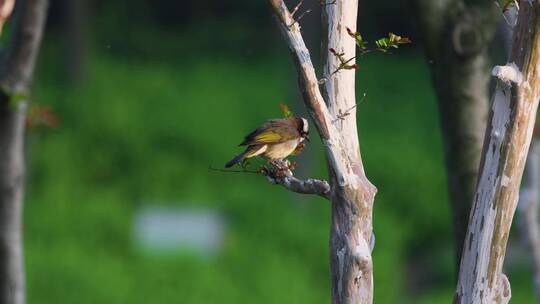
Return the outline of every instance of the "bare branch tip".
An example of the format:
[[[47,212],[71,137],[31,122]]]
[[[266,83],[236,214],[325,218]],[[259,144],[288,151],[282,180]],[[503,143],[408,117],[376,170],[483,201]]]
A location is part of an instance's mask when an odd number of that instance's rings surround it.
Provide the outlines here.
[[[330,185],[324,180],[313,179],[301,180],[295,177],[292,172],[294,168],[294,164],[291,165],[286,159],[285,161],[272,163],[273,167],[267,169],[264,173],[271,184],[281,185],[290,191],[303,194],[314,194],[329,199],[330,197]]]

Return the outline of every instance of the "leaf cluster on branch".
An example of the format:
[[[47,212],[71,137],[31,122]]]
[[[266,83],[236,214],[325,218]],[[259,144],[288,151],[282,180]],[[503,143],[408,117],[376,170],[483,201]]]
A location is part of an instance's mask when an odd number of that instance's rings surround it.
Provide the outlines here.
[[[378,51],[381,52],[386,53],[393,49],[398,49],[400,45],[409,44],[412,42],[409,38],[400,36],[390,32],[387,37],[377,39],[374,43],[375,47],[370,49],[369,42],[365,40],[359,32],[353,31],[348,27],[346,27],[348,35],[354,39],[359,51],[359,57],[363,56],[369,53]],[[332,75],[342,70],[348,70],[357,69],[358,65],[355,63],[350,64],[357,57],[346,58],[345,53],[337,51],[333,48],[329,48],[329,50],[340,62],[339,66],[334,71]]]

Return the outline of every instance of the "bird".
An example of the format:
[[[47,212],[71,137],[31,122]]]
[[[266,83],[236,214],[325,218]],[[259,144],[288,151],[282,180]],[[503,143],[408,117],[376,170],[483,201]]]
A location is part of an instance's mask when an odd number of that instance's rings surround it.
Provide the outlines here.
[[[301,143],[305,140],[309,141],[309,125],[307,119],[300,117],[287,117],[289,118],[272,119],[265,122],[259,127],[247,135],[239,146],[247,146],[244,152],[237,155],[225,164],[225,168],[229,168],[236,164],[240,163],[249,158],[259,156],[274,164],[284,159],[294,152]]]

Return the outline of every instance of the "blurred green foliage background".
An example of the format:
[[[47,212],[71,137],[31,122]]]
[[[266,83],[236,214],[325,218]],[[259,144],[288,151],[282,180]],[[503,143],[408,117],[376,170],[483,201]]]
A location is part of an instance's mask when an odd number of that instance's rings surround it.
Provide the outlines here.
[[[278,104],[286,101],[297,114],[306,115],[296,90],[296,78],[287,52],[262,1],[179,3],[172,1],[96,1],[88,3],[86,30],[82,32],[84,69],[77,84],[71,78],[66,60],[75,49],[70,43],[64,9],[67,1],[52,1],[51,14],[35,81],[34,104],[50,105],[62,121],[56,129],[30,129],[28,139],[28,189],[25,208],[25,252],[29,303],[329,303],[330,295],[328,263],[329,203],[319,198],[294,194],[267,183],[263,176],[214,172],[208,166],[219,167],[236,153],[242,136],[266,119],[281,116]],[[374,221],[375,303],[450,303],[454,287],[452,234],[435,97],[432,91],[428,71],[409,16],[401,5],[386,1],[360,4],[360,29],[372,40],[391,31],[413,38],[414,46],[390,55],[376,54],[360,59],[357,74],[357,92],[367,96],[357,109],[363,158],[368,176],[379,189],[375,202]],[[223,248],[216,256],[205,256],[189,251],[167,255],[142,254],[133,243],[133,220],[138,209],[149,204],[218,210],[226,218],[227,226]],[[531,303],[533,298],[528,260],[516,237],[512,237],[508,265],[514,303]],[[300,160],[300,176],[326,178],[325,164],[319,139],[311,141]],[[316,14],[306,18],[305,31],[316,36]]]

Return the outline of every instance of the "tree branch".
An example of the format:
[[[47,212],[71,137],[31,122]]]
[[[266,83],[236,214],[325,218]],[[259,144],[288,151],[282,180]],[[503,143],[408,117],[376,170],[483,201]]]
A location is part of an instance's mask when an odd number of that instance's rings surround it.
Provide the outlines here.
[[[17,0],[14,25],[10,27],[13,31],[9,42],[0,59],[0,303],[13,304],[25,304],[25,285],[23,261],[23,244],[22,221],[25,167],[24,154],[24,137],[27,100],[26,95],[29,90],[47,13],[47,0]],[[10,103],[12,95],[23,93],[22,100],[17,100],[16,104]]]
[[[509,62],[505,67],[494,70],[494,74],[499,80],[495,91],[489,125],[486,131],[478,184],[471,214],[461,262],[458,284],[454,303],[507,303],[511,294],[509,282],[502,272],[508,238],[512,221],[517,204],[520,185],[527,155],[533,132],[540,95],[540,74],[538,70],[540,63],[540,2],[534,1],[522,0],[513,39],[511,56]]]
[[[291,174],[290,176],[278,177],[267,176],[269,181],[273,184],[281,185],[290,191],[303,194],[314,194],[330,200],[330,186],[327,181],[323,180],[313,179],[301,180],[295,177]]]
[[[267,0],[267,1],[278,20],[279,27],[291,52],[293,58],[298,72],[299,82],[299,86],[303,94],[306,106],[311,117],[314,121],[322,139],[329,139],[329,130],[332,120],[318,86],[318,80],[311,60],[309,51],[306,47],[300,31],[300,25],[296,22],[286,6],[283,0]]]
[[[12,35],[7,48],[0,59],[0,90],[3,90],[6,95],[10,95],[17,92],[26,92],[30,88],[33,73],[43,31],[47,12],[48,0],[20,0],[16,2],[15,17],[16,17]]]
[[[323,99],[308,50],[305,46],[298,23],[294,21],[283,0],[266,0],[277,18],[280,29],[293,57],[298,75],[300,89],[303,93],[305,105],[316,125],[324,146],[329,173],[331,190],[328,194],[332,202],[332,218],[330,242],[330,264],[332,284],[332,303],[337,304],[371,304],[373,299],[373,283],[372,262],[369,244],[373,238],[372,225],[372,210],[374,198],[377,190],[369,181],[365,175],[361,160],[356,123],[355,111],[354,70],[340,71],[330,76],[337,66],[327,53],[330,46],[352,58],[356,53],[355,41],[347,34],[346,27],[356,29],[358,4],[357,0],[340,0],[324,6],[323,23],[324,37],[322,49],[326,50],[325,69],[326,80],[324,84],[326,99]],[[343,121],[336,118],[348,109],[352,113]]]

